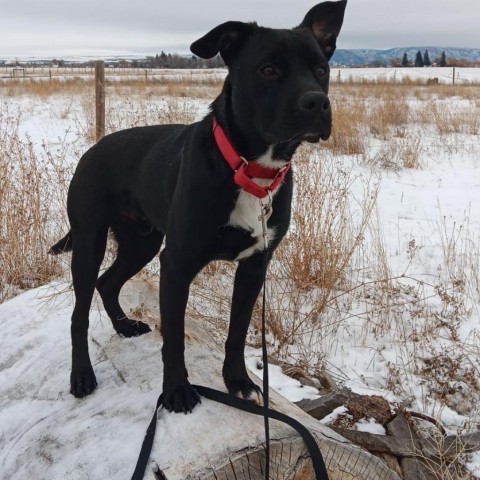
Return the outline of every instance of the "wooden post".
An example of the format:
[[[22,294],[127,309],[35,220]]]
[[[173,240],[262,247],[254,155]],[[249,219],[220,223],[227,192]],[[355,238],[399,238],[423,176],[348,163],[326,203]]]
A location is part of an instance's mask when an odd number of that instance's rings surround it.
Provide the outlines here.
[[[455,80],[456,73],[456,69],[454,65],[453,70],[453,79],[452,77],[453,83],[452,81],[453,85],[455,85],[456,79]]]
[[[95,61],[95,92],[96,114],[96,141],[98,142],[105,134],[105,72],[104,61]]]

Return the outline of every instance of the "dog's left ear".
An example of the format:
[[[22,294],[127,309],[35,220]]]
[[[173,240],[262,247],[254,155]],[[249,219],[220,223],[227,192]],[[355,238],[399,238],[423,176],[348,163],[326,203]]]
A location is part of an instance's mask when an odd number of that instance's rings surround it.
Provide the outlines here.
[[[230,21],[217,26],[201,38],[191,44],[190,48],[193,54],[205,59],[211,58],[220,53],[227,66],[231,63],[243,44],[256,28],[256,24],[252,23],[247,23],[236,21]]]
[[[342,27],[347,0],[342,0],[334,2],[330,1],[321,3],[313,7],[306,15],[302,23],[296,28],[307,28],[311,30],[320,47],[329,60],[334,53],[336,46],[336,40]]]

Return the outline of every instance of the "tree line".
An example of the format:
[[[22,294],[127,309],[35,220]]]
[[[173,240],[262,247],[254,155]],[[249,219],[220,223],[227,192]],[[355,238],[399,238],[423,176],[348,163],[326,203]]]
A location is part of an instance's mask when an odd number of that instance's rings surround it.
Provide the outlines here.
[[[105,60],[106,67],[155,69],[156,68],[176,69],[216,68],[225,66],[220,54],[211,59],[202,59],[193,55],[184,56],[177,54],[165,53],[164,51],[154,56],[148,56],[142,59],[115,59]],[[55,58],[48,60],[22,61],[16,58],[11,64],[9,61],[8,65],[20,67],[42,66],[69,67],[86,67],[93,68],[95,64],[95,60],[79,61],[67,61],[63,59]],[[8,63],[0,60],[0,64],[5,65]]]
[[[187,56],[183,56],[176,54],[166,54],[163,50],[161,53],[151,57],[146,57],[144,63],[139,67],[148,68],[186,68],[190,69],[195,68],[214,68],[221,67],[225,65],[222,59],[219,55],[211,59],[202,59],[193,55]]]
[[[401,62],[401,66],[406,67],[412,66],[419,67],[428,67],[432,65],[429,54],[428,50],[426,50],[422,56],[421,50],[417,52],[413,65],[409,58],[406,51],[404,54]],[[435,59],[433,63],[440,67],[444,67],[448,66],[447,63],[446,54],[444,50],[439,58]]]

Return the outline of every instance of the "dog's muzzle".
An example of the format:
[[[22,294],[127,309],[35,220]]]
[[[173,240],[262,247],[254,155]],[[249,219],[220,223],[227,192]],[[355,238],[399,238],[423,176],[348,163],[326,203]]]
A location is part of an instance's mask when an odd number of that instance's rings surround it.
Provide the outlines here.
[[[298,99],[297,107],[299,116],[308,128],[307,132],[300,137],[304,140],[312,143],[316,143],[321,139],[325,141],[330,137],[331,131],[331,104],[327,95],[321,92],[307,92]]]

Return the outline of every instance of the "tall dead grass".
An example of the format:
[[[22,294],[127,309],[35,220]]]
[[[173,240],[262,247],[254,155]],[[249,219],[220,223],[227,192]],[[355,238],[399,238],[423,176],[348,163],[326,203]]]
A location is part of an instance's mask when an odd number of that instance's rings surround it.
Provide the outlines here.
[[[73,77],[65,78],[39,79],[31,78],[0,81],[0,96],[8,97],[29,96],[45,98],[58,94],[74,94],[82,92],[86,88],[94,88],[94,83],[93,78]]]
[[[269,283],[268,298],[270,313],[269,324],[273,330],[283,332],[276,345],[277,353],[285,355],[294,342],[306,354],[309,342],[319,333],[326,336],[336,330],[336,323],[329,314],[332,308],[336,308],[334,297],[341,291],[349,288],[357,254],[361,246],[375,206],[378,193],[378,184],[375,176],[361,176],[354,172],[352,163],[341,161],[327,150],[304,147],[295,156],[295,192],[290,231],[278,249],[269,274],[275,280]],[[315,357],[308,353],[311,361]]]
[[[145,95],[177,97],[213,98],[220,92],[223,82],[221,76],[213,76],[212,78],[196,79],[194,75],[190,77],[170,75],[166,76],[150,76],[144,77],[139,75],[135,76],[115,78],[106,76],[107,99],[109,95]],[[10,97],[25,96],[25,95],[45,98],[58,94],[76,94],[94,90],[94,76],[74,76],[61,78],[55,77],[49,78],[30,78],[10,80],[0,80],[0,96]]]
[[[41,156],[28,137],[22,139],[18,132],[19,112],[9,112],[6,103],[0,103],[0,265],[0,302],[11,296],[19,290],[36,287],[45,283],[53,277],[60,274],[62,269],[57,259],[46,254],[56,236],[65,214],[59,210],[59,198],[63,206],[66,196],[66,178],[70,176],[63,164],[63,160],[46,148]]]
[[[333,120],[333,133],[331,137],[324,146],[334,154],[339,155],[364,155],[368,146],[368,140],[365,134],[365,126],[367,122],[367,116],[368,106],[364,101],[360,100],[353,101],[342,96],[332,96],[332,108],[334,113]]]
[[[430,105],[428,112],[439,135],[463,134],[472,135],[480,135],[480,109],[473,109],[469,105],[464,108],[458,108],[458,105],[444,102],[435,102]]]

